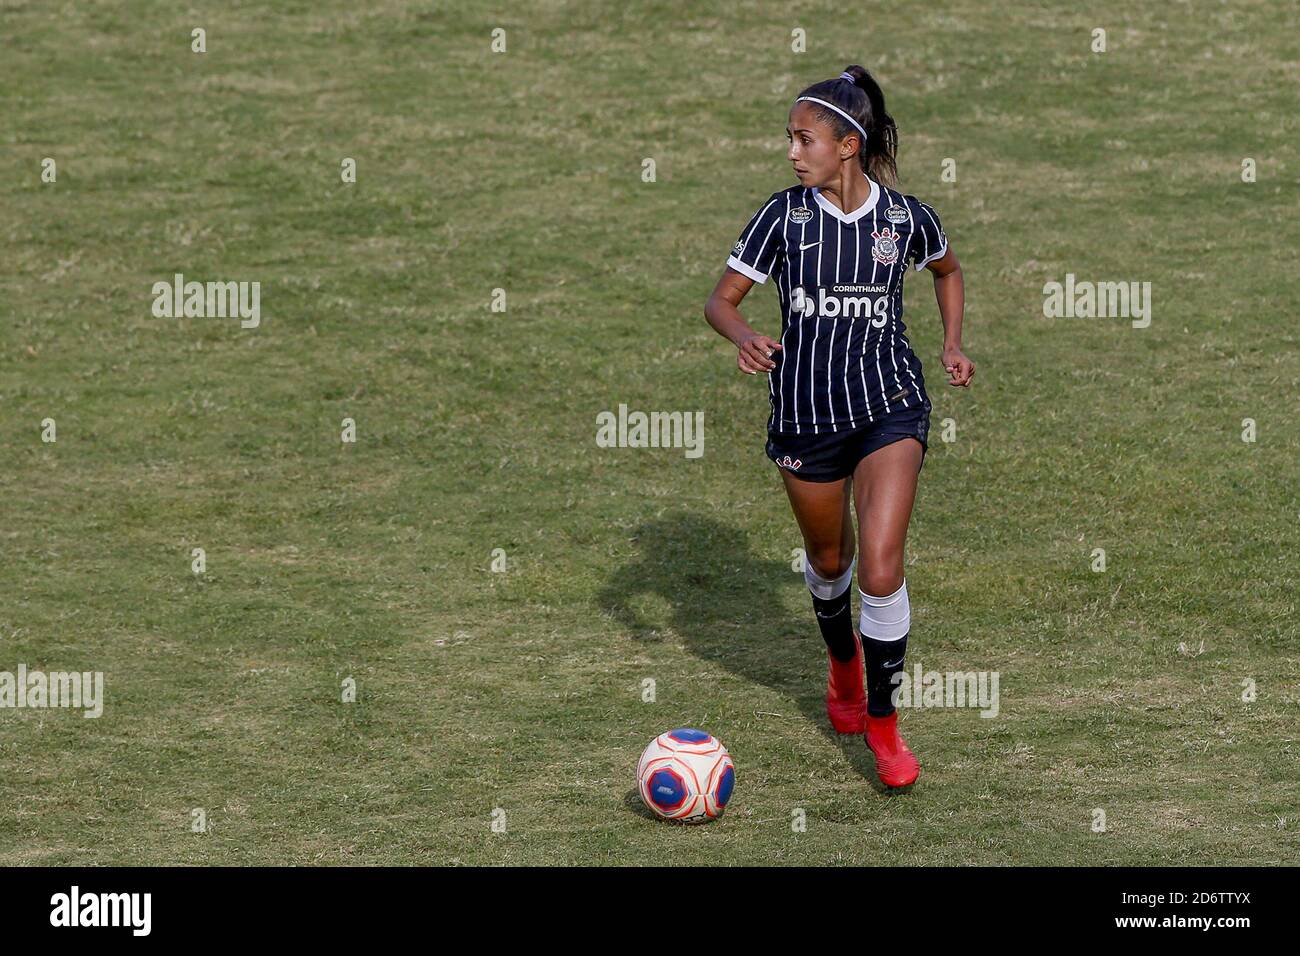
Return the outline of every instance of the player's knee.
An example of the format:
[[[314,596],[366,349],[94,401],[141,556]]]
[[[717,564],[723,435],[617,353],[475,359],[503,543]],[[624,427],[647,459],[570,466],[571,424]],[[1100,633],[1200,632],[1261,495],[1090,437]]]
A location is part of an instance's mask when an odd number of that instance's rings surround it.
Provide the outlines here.
[[[885,588],[864,590],[860,589],[861,610],[859,631],[864,637],[887,641],[897,640],[907,635],[910,628],[910,605],[904,578],[892,592]]]
[[[873,595],[888,595],[896,592],[904,579],[902,554],[894,551],[885,551],[877,547],[868,549],[864,547],[863,558],[858,567],[858,585],[865,593]]]
[[[825,549],[807,553],[805,564],[807,568],[811,568],[820,578],[832,580],[839,578],[852,566],[854,555],[851,551],[846,555],[841,553],[837,550]]]

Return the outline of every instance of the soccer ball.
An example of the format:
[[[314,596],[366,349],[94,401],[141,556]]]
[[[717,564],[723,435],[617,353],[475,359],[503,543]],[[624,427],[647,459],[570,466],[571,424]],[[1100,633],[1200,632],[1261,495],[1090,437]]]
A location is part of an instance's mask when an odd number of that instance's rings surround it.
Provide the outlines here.
[[[662,819],[685,822],[702,822],[721,816],[732,794],[735,780],[734,764],[721,741],[698,729],[679,728],[660,735],[647,746],[638,763],[637,776],[639,793],[646,806]]]

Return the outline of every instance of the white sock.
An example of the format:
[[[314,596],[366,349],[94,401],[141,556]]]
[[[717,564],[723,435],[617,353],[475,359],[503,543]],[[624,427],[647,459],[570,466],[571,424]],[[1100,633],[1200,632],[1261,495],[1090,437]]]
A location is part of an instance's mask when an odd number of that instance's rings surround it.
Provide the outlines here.
[[[812,563],[805,558],[805,579],[812,594],[822,600],[829,600],[839,597],[847,590],[851,583],[856,565],[856,555],[848,569],[841,575],[833,580],[821,577],[813,568]]]
[[[904,577],[903,583],[893,594],[886,596],[870,595],[858,588],[861,601],[860,632],[863,636],[885,641],[899,640],[908,634],[910,627],[910,606]]]

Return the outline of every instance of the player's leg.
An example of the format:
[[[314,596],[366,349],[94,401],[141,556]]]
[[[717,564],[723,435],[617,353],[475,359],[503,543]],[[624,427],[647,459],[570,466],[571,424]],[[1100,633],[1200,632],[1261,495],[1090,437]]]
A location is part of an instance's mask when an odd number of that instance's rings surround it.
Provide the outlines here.
[[[876,757],[878,774],[887,785],[901,786],[914,782],[920,766],[896,730],[897,715],[890,696],[895,689],[894,676],[903,670],[911,619],[904,570],[904,550],[923,454],[921,442],[906,436],[875,449],[859,462],[852,477],[860,530],[858,578],[862,605],[860,626],[866,663],[868,700],[867,741]]]
[[[839,733],[863,733],[865,729],[866,703],[861,645],[853,626],[851,607],[855,539],[851,511],[850,483],[848,478],[825,482],[801,480],[784,469],[779,469],[805,545],[805,579],[810,591],[819,627],[828,650],[828,672],[827,710],[832,725]]]

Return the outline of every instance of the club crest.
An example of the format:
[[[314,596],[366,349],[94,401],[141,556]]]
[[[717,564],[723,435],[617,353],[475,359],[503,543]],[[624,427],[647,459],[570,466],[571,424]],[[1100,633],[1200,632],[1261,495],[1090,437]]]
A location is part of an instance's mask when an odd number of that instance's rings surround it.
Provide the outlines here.
[[[794,459],[793,462],[788,455],[775,462],[780,466],[792,470],[796,470],[800,467],[802,463],[800,459]]]
[[[873,258],[881,264],[892,265],[898,260],[899,254],[898,240],[900,235],[888,227],[877,232],[873,231],[872,236],[875,241],[872,252]]]

